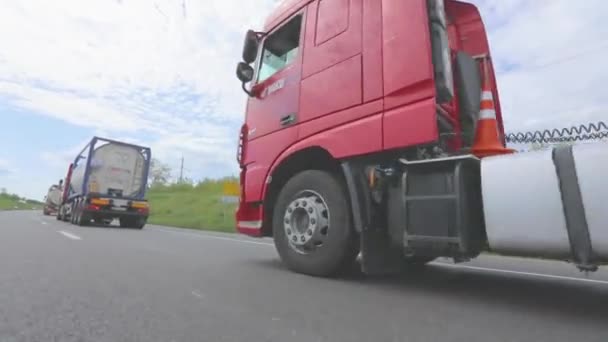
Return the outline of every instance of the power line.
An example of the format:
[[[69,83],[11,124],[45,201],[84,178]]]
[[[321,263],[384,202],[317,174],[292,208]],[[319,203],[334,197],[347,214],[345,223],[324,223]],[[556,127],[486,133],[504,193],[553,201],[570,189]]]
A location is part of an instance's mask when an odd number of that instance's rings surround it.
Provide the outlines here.
[[[528,107],[533,106],[533,108],[543,108],[539,106],[544,106],[544,102],[547,97],[539,96],[534,98],[524,99],[524,101],[515,100],[508,103],[514,103],[519,107]],[[560,98],[569,98],[577,95],[584,94],[589,94],[591,87],[583,88],[565,92],[560,92],[559,95]],[[554,108],[562,110],[563,106],[558,106]],[[507,103],[503,103],[503,107],[507,105]],[[507,102],[502,99],[501,102]],[[577,105],[577,108],[580,108],[580,105]]]
[[[169,18],[163,11],[162,11],[157,3],[154,3],[155,8],[168,22]]]
[[[597,42],[593,47],[583,50],[579,50],[579,52],[548,61],[548,62],[531,65],[528,67],[523,66],[523,70],[528,70],[526,71],[535,70],[539,70],[566,63],[575,60],[582,58],[588,57],[592,55],[596,54],[605,49],[608,48],[608,39]]]

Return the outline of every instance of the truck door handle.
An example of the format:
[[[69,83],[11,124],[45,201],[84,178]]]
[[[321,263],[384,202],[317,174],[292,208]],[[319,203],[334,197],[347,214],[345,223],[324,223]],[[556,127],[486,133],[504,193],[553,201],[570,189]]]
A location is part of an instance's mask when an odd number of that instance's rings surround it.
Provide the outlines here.
[[[288,126],[296,122],[296,114],[291,114],[281,118],[280,121],[281,126]]]

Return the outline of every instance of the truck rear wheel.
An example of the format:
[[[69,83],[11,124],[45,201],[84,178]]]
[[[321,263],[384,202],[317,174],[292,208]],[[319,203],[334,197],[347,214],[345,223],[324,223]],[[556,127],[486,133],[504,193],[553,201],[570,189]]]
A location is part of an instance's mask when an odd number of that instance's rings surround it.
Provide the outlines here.
[[[84,213],[81,212],[78,217],[77,224],[79,226],[88,226],[90,223],[90,219],[87,218]]]
[[[76,217],[77,215],[76,211],[76,206],[73,202],[71,205],[70,216],[70,223],[74,225],[76,224]]]
[[[435,260],[436,258],[437,257],[427,256],[413,256],[409,257],[403,257],[402,263],[405,271],[422,269],[429,263]]]
[[[295,176],[284,186],[279,195],[276,204],[273,217],[274,240],[276,248],[281,258],[288,268],[296,272],[316,276],[332,276],[344,270],[355,262],[359,249],[357,234],[352,229],[350,208],[343,183],[335,176],[325,171],[309,170]]]
[[[139,229],[143,229],[147,223],[147,218],[139,218],[136,223],[136,224],[134,228]]]
[[[66,212],[67,210],[67,208],[63,208],[62,221],[67,222],[69,222],[71,217],[72,216],[68,216]]]
[[[89,222],[90,224],[90,218],[87,218],[85,213],[84,212],[84,202],[77,202],[72,204],[71,215],[71,222],[73,225],[84,226],[88,225]]]
[[[122,228],[126,228],[143,229],[147,222],[147,218],[143,217],[124,217],[126,218],[121,218],[119,219],[120,227]]]
[[[69,222],[69,218],[66,213],[67,209],[65,205],[63,205],[59,208],[59,212],[61,215],[60,220],[64,222]]]
[[[91,220],[84,211],[84,202],[78,206],[77,214],[76,223],[79,226],[86,226],[90,224]]]

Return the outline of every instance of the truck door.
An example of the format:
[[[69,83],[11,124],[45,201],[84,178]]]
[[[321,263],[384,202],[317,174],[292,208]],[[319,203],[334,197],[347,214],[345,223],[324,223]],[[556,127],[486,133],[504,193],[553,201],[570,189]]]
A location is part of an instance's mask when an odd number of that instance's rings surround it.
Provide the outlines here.
[[[301,112],[301,122],[312,120],[322,116],[362,104],[363,95],[362,87],[363,79],[362,40],[363,0],[322,0],[311,3],[306,26],[305,57],[303,69]]]
[[[297,130],[295,126],[298,122],[298,114],[302,59],[301,46],[305,9],[286,20],[268,34],[263,42],[263,50],[259,59],[256,75],[256,83],[253,87],[253,92],[257,95],[248,102],[248,114],[246,119],[249,141],[258,139],[278,131],[283,131],[279,139],[281,145],[288,146],[297,139]]]

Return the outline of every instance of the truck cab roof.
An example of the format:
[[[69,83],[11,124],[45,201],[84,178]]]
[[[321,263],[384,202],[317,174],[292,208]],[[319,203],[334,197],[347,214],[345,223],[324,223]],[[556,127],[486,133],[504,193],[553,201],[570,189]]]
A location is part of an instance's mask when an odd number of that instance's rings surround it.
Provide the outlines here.
[[[267,32],[269,31],[282,21],[288,17],[293,13],[303,7],[313,0],[285,0],[280,3],[268,17],[265,23],[264,27],[264,31]]]

